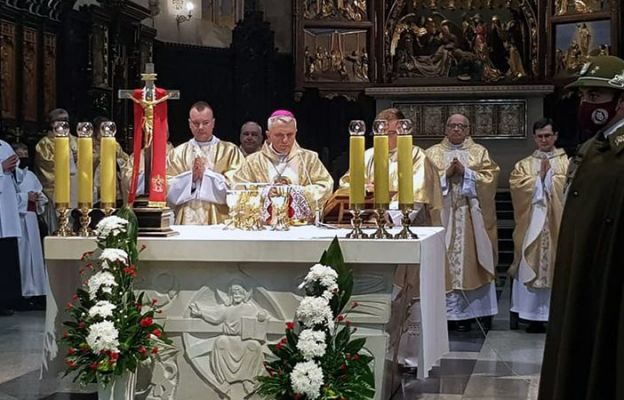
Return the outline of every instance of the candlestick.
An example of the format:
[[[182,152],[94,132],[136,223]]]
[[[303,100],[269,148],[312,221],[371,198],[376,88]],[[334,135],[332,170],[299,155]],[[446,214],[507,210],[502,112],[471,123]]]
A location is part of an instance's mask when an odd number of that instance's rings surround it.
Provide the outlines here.
[[[375,120],[373,125],[374,135],[374,189],[375,203],[386,209],[389,202],[389,149],[387,131],[387,120]]]
[[[386,224],[385,217],[388,206],[380,204],[375,204],[375,220],[376,230],[372,235],[371,233],[371,238],[380,239],[391,239],[392,235],[386,230],[385,226]]]
[[[409,215],[412,210],[411,205],[410,207],[406,206],[401,208],[402,215],[401,222],[402,226],[402,230],[393,237],[396,239],[418,239],[418,235],[410,230],[410,226],[411,222],[409,216]]]
[[[363,210],[359,208],[359,205],[354,205],[351,210],[349,210],[352,215],[351,223],[353,230],[346,235],[346,238],[357,239],[364,239],[369,238],[369,235],[363,232],[361,228],[362,222],[361,214]]]
[[[365,139],[364,135],[366,127],[364,121],[358,120],[350,121],[349,129],[350,137],[349,170],[349,199],[352,209],[356,207],[353,206],[357,204],[360,208],[364,206],[365,192],[365,161],[364,157],[365,151]]]
[[[116,202],[116,150],[117,146],[115,138],[116,126],[114,122],[110,121],[106,121],[101,124],[101,133],[102,135],[100,149],[101,153],[100,158],[100,192],[101,204],[103,209],[114,209]]]
[[[402,119],[398,121],[397,131],[398,137],[397,139],[398,177],[399,203],[402,207],[413,207],[414,200],[413,181],[413,160],[412,156],[413,140],[411,135],[412,127],[411,119]]]

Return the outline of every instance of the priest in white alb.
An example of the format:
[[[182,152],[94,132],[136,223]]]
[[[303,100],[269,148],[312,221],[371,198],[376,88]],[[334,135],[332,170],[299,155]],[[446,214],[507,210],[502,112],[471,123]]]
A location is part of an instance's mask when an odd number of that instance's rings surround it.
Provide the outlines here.
[[[498,166],[490,157],[486,148],[474,142],[469,135],[470,131],[470,122],[464,115],[454,114],[446,121],[445,136],[442,142],[427,149],[426,154],[434,163],[439,171],[444,199],[444,207],[442,213],[442,223],[446,230],[446,240],[449,276],[452,290],[447,296],[447,319],[460,331],[470,330],[472,320],[479,317],[485,329],[489,329],[492,316],[498,313],[497,300],[494,281],[497,256],[497,234],[495,200],[499,170]]]
[[[168,192],[167,200],[175,215],[176,224],[218,224],[224,221],[228,214],[228,208],[226,204],[226,192],[230,185],[232,176],[245,158],[235,144],[221,140],[213,135],[215,120],[211,106],[205,102],[197,102],[191,108],[189,114],[189,126],[193,136],[191,140],[178,146],[170,152],[167,157]]]
[[[297,122],[293,114],[286,110],[276,110],[268,120],[267,140],[259,151],[248,156],[242,166],[234,175],[234,181],[238,183],[265,183],[271,185],[288,185],[290,189],[290,202],[289,213],[292,218],[299,220],[312,220],[316,212],[320,212],[333,191],[333,179],[315,152],[301,148],[296,141],[297,127]]]
[[[17,240],[21,235],[21,227],[18,210],[18,204],[16,173],[19,159],[10,145],[0,139],[0,255],[1,259],[0,300],[0,316],[8,316],[13,314],[13,309],[21,299],[21,292],[20,271]]]
[[[19,169],[17,174],[18,192],[18,209],[21,221],[22,235],[18,240],[21,280],[21,291],[23,297],[46,296],[47,274],[44,262],[40,233],[37,215],[43,214],[48,200],[38,179],[28,167],[29,163],[29,151],[27,146],[20,143],[12,146],[20,159]]]
[[[564,188],[569,161],[565,151],[554,147],[557,136],[553,121],[547,118],[536,121],[533,127],[533,134],[537,147],[533,154],[516,163],[509,180],[514,213],[515,227],[513,235],[515,254],[509,273],[514,279],[512,289],[511,311],[518,313],[520,318],[529,322],[527,333],[545,333],[544,322],[548,321],[549,315],[550,298],[559,230],[564,205]]]

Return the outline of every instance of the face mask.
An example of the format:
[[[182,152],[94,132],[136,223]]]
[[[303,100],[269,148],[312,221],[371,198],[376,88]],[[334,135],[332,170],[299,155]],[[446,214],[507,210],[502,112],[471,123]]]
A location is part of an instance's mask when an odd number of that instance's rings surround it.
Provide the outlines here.
[[[30,166],[30,159],[28,158],[20,158],[19,161],[19,168],[21,168],[23,169]]]
[[[580,126],[582,137],[586,139],[594,135],[608,123],[615,116],[618,99],[618,95],[612,101],[595,104],[585,102],[581,102],[578,109],[578,121]]]

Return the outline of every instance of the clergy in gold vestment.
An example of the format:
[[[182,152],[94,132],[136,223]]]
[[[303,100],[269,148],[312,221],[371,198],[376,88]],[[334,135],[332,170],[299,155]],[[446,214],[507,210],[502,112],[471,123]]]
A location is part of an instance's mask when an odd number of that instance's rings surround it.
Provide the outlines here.
[[[447,296],[447,318],[452,321],[463,321],[457,324],[458,330],[469,330],[471,318],[492,316],[498,312],[494,281],[497,255],[497,241],[495,199],[499,169],[498,165],[490,158],[487,150],[482,146],[475,143],[469,136],[470,126],[468,119],[460,114],[454,114],[446,121],[445,138],[442,142],[426,150],[426,154],[439,169],[444,199],[442,222],[446,229],[446,240],[448,264],[452,290]],[[492,318],[486,318],[484,323],[488,326]]]
[[[35,151],[34,167],[33,171],[43,186],[43,191],[49,200],[45,207],[43,216],[48,228],[48,235],[57,230],[57,218],[54,200],[54,190],[55,186],[54,181],[54,151],[55,147],[54,136],[52,129],[53,124],[58,121],[64,121],[69,122],[69,115],[67,111],[61,108],[50,111],[48,118],[50,130],[46,136],[39,140],[36,146]],[[77,137],[70,135],[70,205],[71,209],[77,207],[77,170],[76,166],[77,146]]]
[[[249,155],[240,169],[234,176],[235,182],[266,183],[286,184],[291,186],[293,197],[302,195],[305,203],[302,208],[312,211],[321,210],[333,191],[333,179],[322,163],[315,152],[301,148],[296,142],[297,124],[293,114],[285,110],[278,110],[272,114],[268,121],[267,140],[260,151]],[[301,219],[309,218],[313,215],[301,216]]]
[[[520,318],[531,321],[526,331],[536,333],[545,332],[543,321],[548,321],[549,313],[550,297],[559,229],[564,203],[564,187],[568,165],[568,158],[564,151],[554,147],[557,136],[552,120],[544,119],[535,122],[533,130],[537,148],[533,154],[517,163],[510,175],[510,188],[514,210],[515,228],[513,236],[515,253],[514,261],[509,270],[509,274],[514,278],[512,292],[511,311],[518,313]]]
[[[175,211],[176,224],[217,224],[223,222],[227,216],[228,210],[225,199],[232,175],[240,166],[244,158],[241,152],[235,144],[221,140],[213,135],[215,121],[212,108],[206,102],[197,102],[191,107],[189,115],[189,126],[194,138],[178,146],[169,153],[167,159],[168,191],[167,199],[170,206]]]
[[[442,196],[437,169],[433,163],[428,159],[424,151],[415,144],[412,148],[413,171],[414,207],[411,218],[416,225],[440,225],[440,211],[442,207]],[[392,108],[381,111],[375,119],[384,119],[388,121],[389,164],[389,183],[391,192],[398,192],[398,179],[397,124],[400,119],[405,119],[404,114],[399,109]],[[374,149],[370,148],[365,151],[365,181],[369,192],[374,191]],[[400,224],[401,213],[398,209],[398,199],[392,198],[389,214],[395,226]],[[350,185],[350,178],[349,171],[340,179],[339,190],[347,195]]]

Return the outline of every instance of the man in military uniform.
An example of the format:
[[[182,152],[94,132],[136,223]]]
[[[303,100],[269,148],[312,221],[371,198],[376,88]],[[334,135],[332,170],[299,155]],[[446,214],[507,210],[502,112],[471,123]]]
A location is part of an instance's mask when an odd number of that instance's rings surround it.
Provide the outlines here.
[[[551,310],[540,387],[539,398],[543,400],[624,399],[624,322],[624,270],[620,248],[624,243],[624,60],[611,56],[596,56],[584,65],[576,82],[569,86],[579,88],[581,100],[578,113],[579,124],[588,131],[593,131],[595,135],[582,145],[571,166],[566,200],[561,223],[551,303]]]

